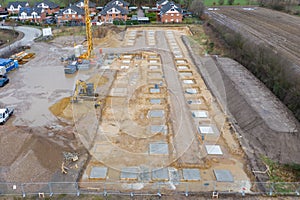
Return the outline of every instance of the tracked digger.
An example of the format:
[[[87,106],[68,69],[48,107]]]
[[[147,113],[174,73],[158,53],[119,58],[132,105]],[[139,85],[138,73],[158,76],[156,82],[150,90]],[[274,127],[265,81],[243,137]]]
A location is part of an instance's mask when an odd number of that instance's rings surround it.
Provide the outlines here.
[[[77,104],[79,96],[80,97],[97,97],[98,95],[99,94],[95,93],[95,88],[93,83],[86,83],[85,81],[81,80],[77,80],[76,83],[74,91],[72,98],[72,102]]]

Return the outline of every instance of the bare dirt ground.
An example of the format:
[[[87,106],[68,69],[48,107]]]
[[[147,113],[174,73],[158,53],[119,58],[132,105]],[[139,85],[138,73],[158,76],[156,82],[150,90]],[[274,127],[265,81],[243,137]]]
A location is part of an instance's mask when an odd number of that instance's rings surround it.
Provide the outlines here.
[[[81,71],[73,75],[65,75],[59,57],[70,55],[74,42],[79,43],[83,41],[83,37],[74,37],[62,36],[48,43],[35,43],[30,50],[36,53],[36,57],[18,70],[11,73],[11,83],[2,89],[0,96],[2,105],[15,105],[16,111],[13,117],[1,129],[1,152],[7,152],[1,155],[1,181],[14,182],[61,181],[76,181],[81,170],[85,170],[81,178],[83,186],[103,187],[88,184],[98,181],[115,183],[111,189],[129,189],[132,180],[121,177],[122,168],[131,167],[145,169],[147,174],[159,168],[167,168],[167,178],[163,177],[142,180],[135,185],[136,189],[152,189],[153,184],[163,180],[167,189],[185,191],[185,185],[178,185],[178,181],[182,180],[182,168],[189,168],[200,170],[201,180],[191,182],[189,190],[193,191],[206,190],[214,190],[213,184],[203,187],[204,182],[215,181],[214,169],[222,169],[231,171],[233,177],[239,184],[235,186],[231,185],[230,189],[239,191],[243,184],[249,191],[251,178],[246,169],[246,161],[236,138],[219,107],[192,62],[184,45],[181,40],[181,36],[190,34],[186,27],[174,28],[151,28],[129,28],[125,34],[121,33],[105,37],[95,43],[95,56],[90,69]],[[77,79],[95,83],[101,106],[95,109],[95,99],[82,99],[77,103],[72,103],[68,100],[72,93]],[[72,165],[67,175],[61,175],[61,165],[64,151],[78,152],[80,160],[77,167]],[[167,144],[167,153],[156,153],[150,154],[149,145],[156,142]],[[108,172],[102,180],[91,177],[92,167],[108,167]],[[202,137],[198,132],[199,125],[211,125],[216,135]],[[204,145],[220,145],[223,155],[208,155]],[[150,132],[150,125],[163,125],[167,127],[167,133]],[[208,114],[203,120],[192,116],[192,110],[201,110]],[[149,111],[163,111],[164,117],[151,117]],[[93,156],[86,167],[82,166],[87,157],[86,150]],[[149,99],[163,99],[160,104],[151,104]],[[190,99],[200,100],[201,104],[187,104]],[[228,185],[220,183],[218,187],[223,190],[228,190]],[[188,93],[188,89],[197,90],[196,94]],[[191,80],[193,84],[186,84],[183,80]],[[104,55],[99,54],[99,48],[103,48]],[[151,92],[151,89],[157,89],[161,92]],[[184,64],[188,69],[180,69]],[[172,172],[175,177],[169,176]],[[124,180],[123,184],[117,183]]]
[[[300,21],[299,17],[290,15],[280,12],[274,11],[270,9],[260,8],[256,7],[250,10],[243,10],[242,7],[232,8],[228,8],[222,7],[220,10],[209,12],[209,15],[221,23],[239,32],[250,39],[257,44],[264,43],[271,46],[278,54],[282,54],[292,62],[296,65],[291,74],[291,76],[296,77],[300,75],[300,60],[299,56],[300,52],[300,37],[299,33],[300,27]]]

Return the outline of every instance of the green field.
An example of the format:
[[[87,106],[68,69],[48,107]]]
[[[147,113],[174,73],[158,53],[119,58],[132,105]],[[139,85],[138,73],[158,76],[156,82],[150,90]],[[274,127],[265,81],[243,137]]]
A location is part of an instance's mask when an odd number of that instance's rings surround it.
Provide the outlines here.
[[[234,4],[233,5],[258,5],[257,1],[249,0],[234,0]],[[206,6],[219,6],[219,0],[204,0],[205,7]],[[222,5],[228,5],[228,0],[224,0],[224,4]]]

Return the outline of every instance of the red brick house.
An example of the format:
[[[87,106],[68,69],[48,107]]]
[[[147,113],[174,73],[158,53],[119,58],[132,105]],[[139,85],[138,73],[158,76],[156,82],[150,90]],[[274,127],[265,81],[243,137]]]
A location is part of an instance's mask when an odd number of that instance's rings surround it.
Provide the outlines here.
[[[96,12],[97,11],[96,8],[96,4],[90,1],[89,2],[89,9],[90,13]],[[76,6],[82,9],[84,9],[84,0],[82,0],[76,3],[75,4]]]
[[[20,9],[21,8],[25,7],[29,7],[29,3],[27,2],[21,2],[17,1],[15,2],[9,2],[7,6],[7,10],[9,14],[18,14]]]
[[[116,0],[109,2],[103,9],[100,13],[100,17],[102,22],[112,22],[115,20],[122,20],[126,21],[127,19],[128,11],[128,7],[129,3],[124,1]]]
[[[44,20],[46,16],[46,13],[44,12],[42,12],[42,8],[38,8],[36,7],[32,8],[28,7],[23,7],[25,8],[20,8],[18,16],[18,19],[21,21],[25,21],[38,22],[42,22],[43,18]]]
[[[126,9],[127,11],[129,8],[129,4],[131,4],[123,0],[113,0],[109,2],[105,5],[106,6],[104,7],[109,6],[113,4],[114,5],[119,5],[117,6],[122,7]]]
[[[37,3],[34,5],[38,8],[42,8],[45,13],[49,14],[58,13],[60,9],[59,5],[55,3],[48,0],[43,0],[45,1]]]
[[[160,21],[164,23],[181,23],[183,17],[182,10],[179,5],[177,5],[173,2],[169,2],[167,3],[161,7],[159,15]]]
[[[159,11],[162,7],[163,6],[169,2],[168,0],[161,0],[157,2],[156,3],[156,7]]]
[[[74,24],[84,24],[85,22],[85,13],[84,9],[82,9],[74,5],[73,5],[66,8],[59,13],[57,17],[57,23],[60,24],[66,22],[70,22]]]

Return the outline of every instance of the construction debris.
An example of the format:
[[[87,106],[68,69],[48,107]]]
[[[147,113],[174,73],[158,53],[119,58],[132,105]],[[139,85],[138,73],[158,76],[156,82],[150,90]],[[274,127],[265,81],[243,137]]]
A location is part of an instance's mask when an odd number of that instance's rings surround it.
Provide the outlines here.
[[[63,152],[65,162],[66,161],[73,161],[74,162],[78,160],[79,159],[78,155],[79,156],[77,153],[65,152]]]

